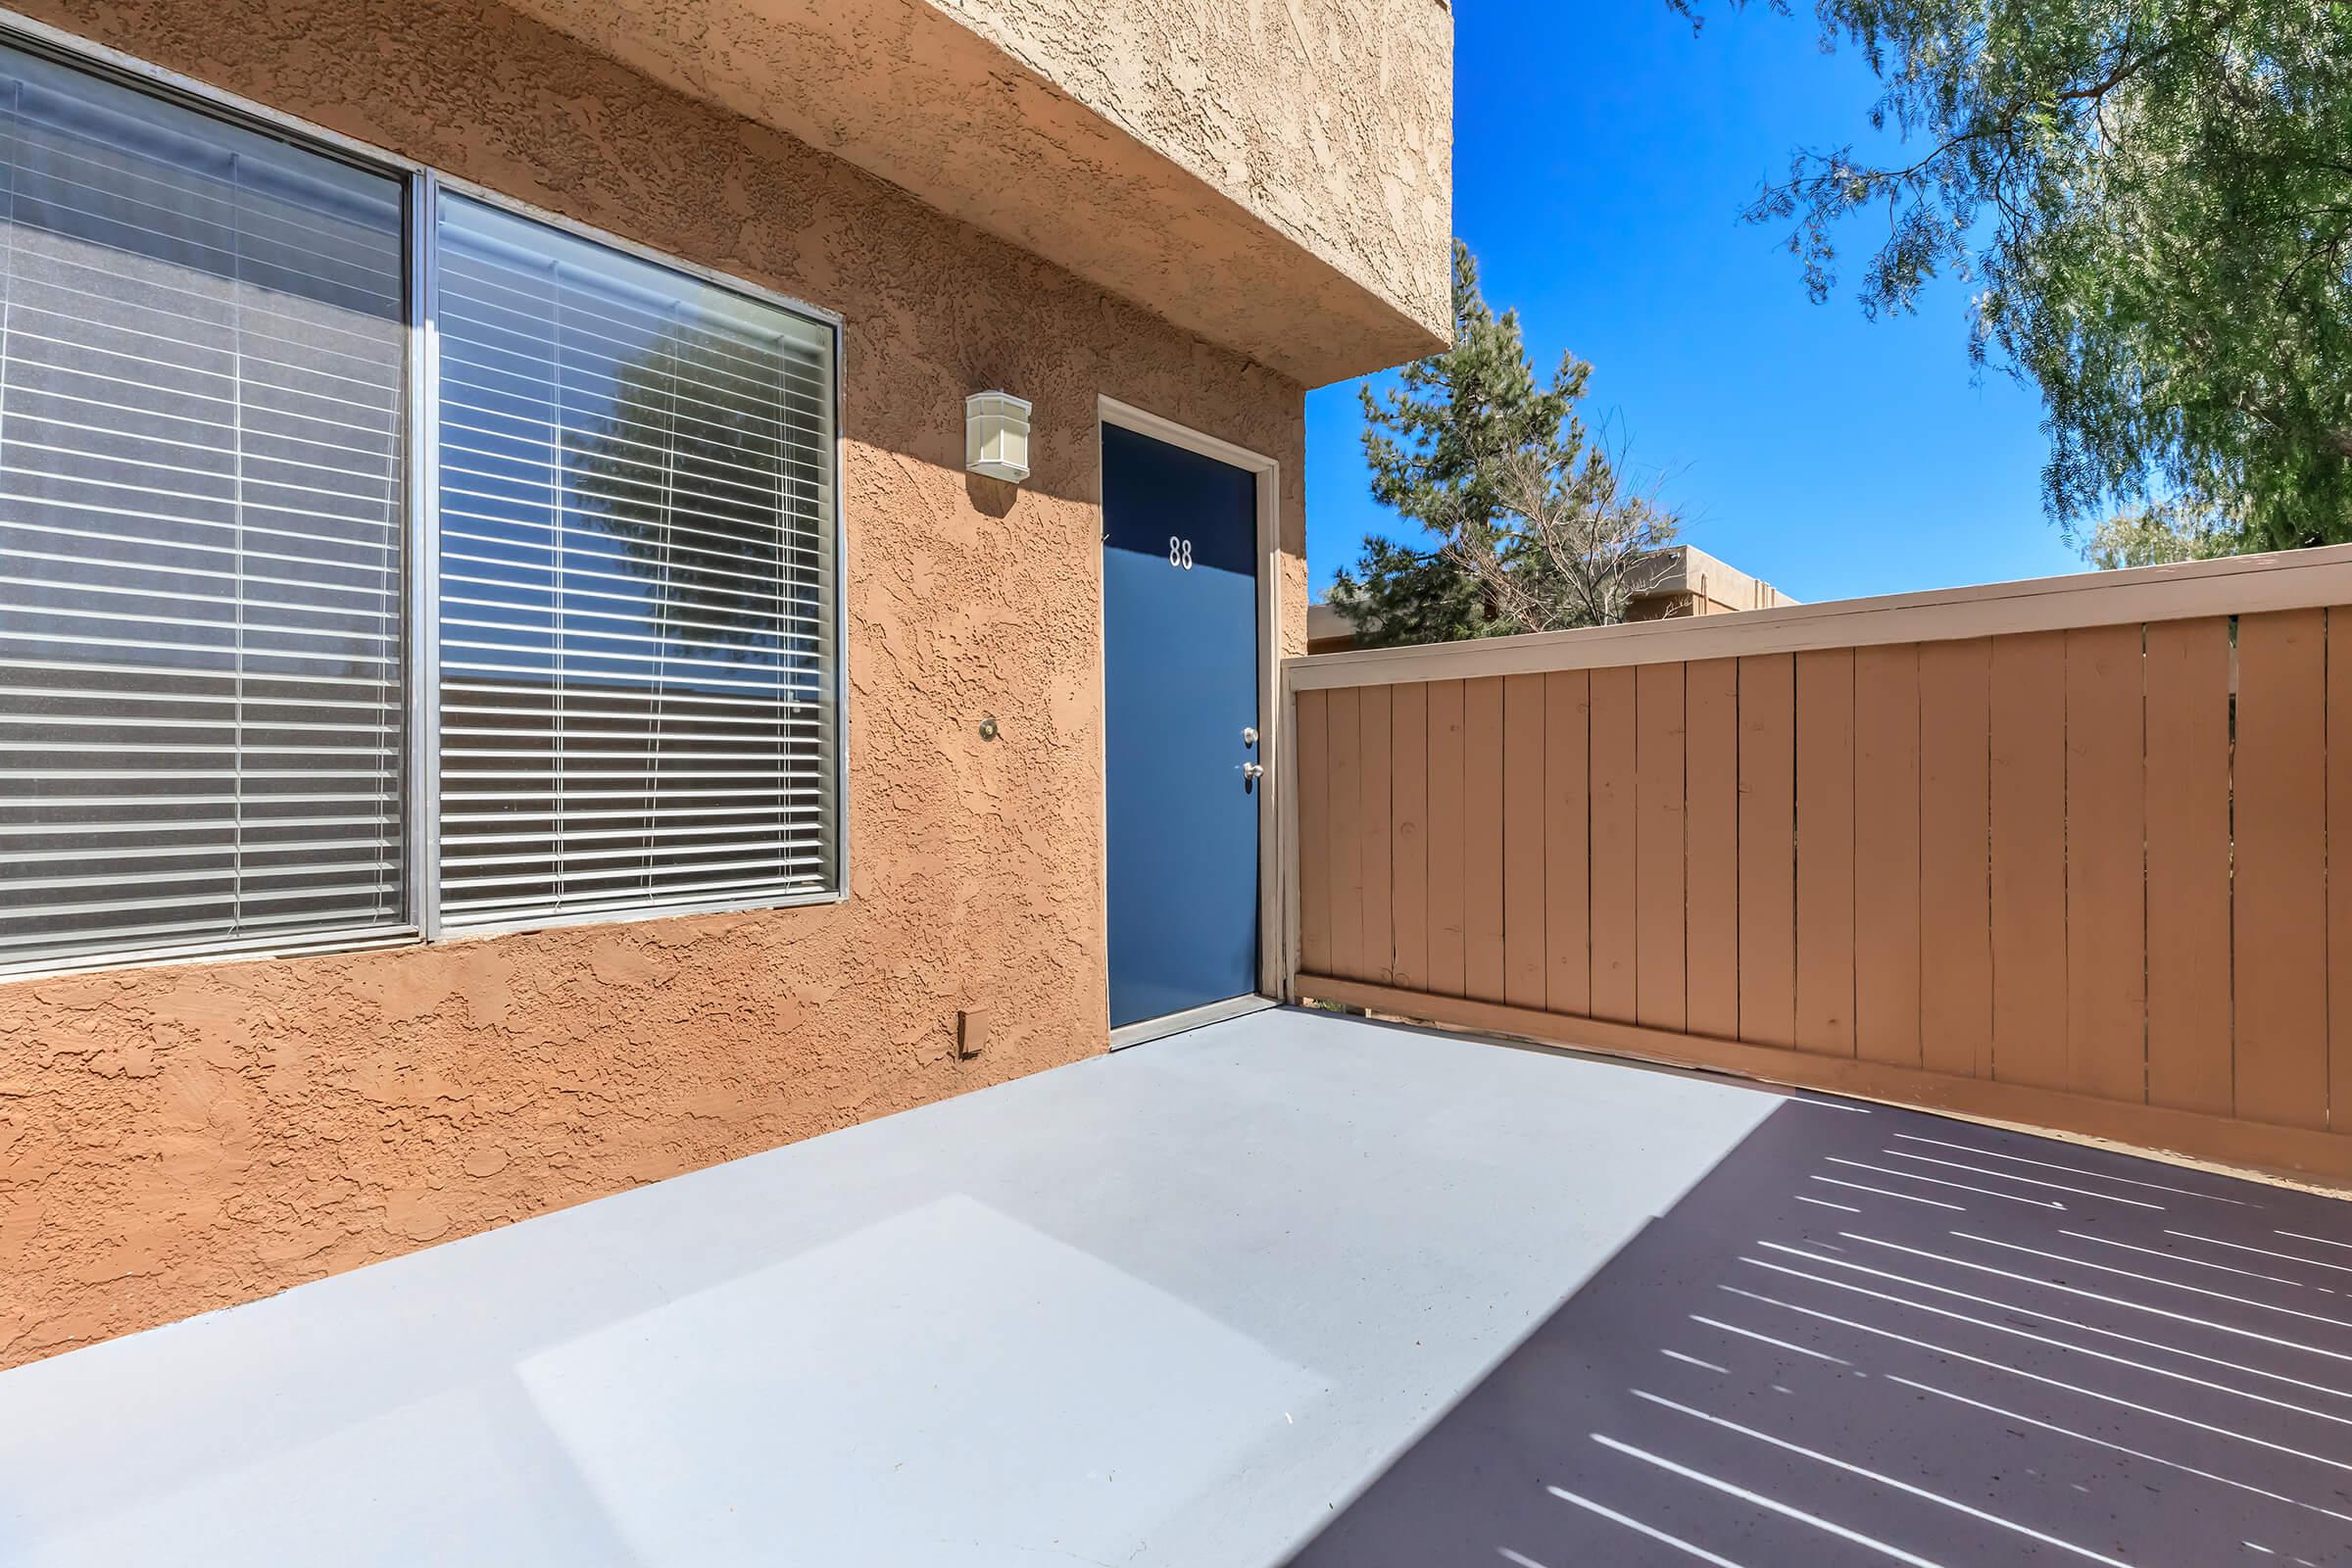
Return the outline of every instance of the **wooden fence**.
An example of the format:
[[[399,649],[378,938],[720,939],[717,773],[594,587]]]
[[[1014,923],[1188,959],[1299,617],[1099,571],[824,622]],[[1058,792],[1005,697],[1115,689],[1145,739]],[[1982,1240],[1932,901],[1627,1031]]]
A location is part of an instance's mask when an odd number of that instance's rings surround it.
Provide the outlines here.
[[[1289,661],[1288,947],[1294,995],[2065,1130],[2336,1180],[2352,1178],[2352,848],[2329,880],[2329,825],[2352,847],[2352,547],[1586,632]]]

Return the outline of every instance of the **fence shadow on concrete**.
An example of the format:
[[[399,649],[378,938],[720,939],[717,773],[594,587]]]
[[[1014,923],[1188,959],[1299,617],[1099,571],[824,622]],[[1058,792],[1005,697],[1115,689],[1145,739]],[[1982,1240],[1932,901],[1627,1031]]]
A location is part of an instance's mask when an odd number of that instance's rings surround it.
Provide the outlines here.
[[[2328,1199],[1902,1110],[1791,1099],[1676,1205],[1648,1226],[1295,1557],[1292,1568],[1490,1563],[1544,1568],[1584,1565],[1980,1564],[2340,1563],[2352,1539],[2352,1210]]]

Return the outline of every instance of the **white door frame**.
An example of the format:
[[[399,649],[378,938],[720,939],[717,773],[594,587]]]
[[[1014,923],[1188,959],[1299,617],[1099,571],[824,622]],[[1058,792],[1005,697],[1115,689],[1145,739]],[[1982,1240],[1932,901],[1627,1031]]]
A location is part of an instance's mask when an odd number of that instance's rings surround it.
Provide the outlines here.
[[[1274,458],[1235,445],[1105,395],[1098,395],[1099,425],[1120,426],[1248,471],[1255,475],[1258,601],[1258,760],[1266,770],[1258,782],[1259,995],[1278,998],[1284,981],[1285,901],[1282,897],[1279,834],[1284,817],[1280,806],[1288,791],[1282,750],[1284,731],[1278,682],[1281,662],[1280,463]],[[1108,996],[1107,692],[1104,630],[1106,613],[1098,556],[1098,710],[1102,716],[1102,749],[1098,760],[1104,785],[1099,905],[1105,934],[1102,994]],[[1184,1028],[1185,1013],[1168,1020],[1152,1020],[1117,1032],[1119,1046],[1153,1037],[1150,1026],[1165,1021]],[[1102,467],[1098,428],[1098,514],[1102,506]]]

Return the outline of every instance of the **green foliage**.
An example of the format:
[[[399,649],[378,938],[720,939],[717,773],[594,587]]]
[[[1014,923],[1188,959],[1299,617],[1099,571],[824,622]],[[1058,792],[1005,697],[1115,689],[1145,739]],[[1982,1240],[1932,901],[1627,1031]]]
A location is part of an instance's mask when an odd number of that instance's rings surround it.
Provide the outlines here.
[[[786,634],[775,578],[804,612],[817,602],[813,571],[791,553],[776,499],[753,488],[744,477],[773,471],[785,457],[771,413],[789,395],[781,364],[755,365],[725,339],[681,323],[666,326],[614,369],[613,413],[601,422],[564,430],[565,460],[577,475],[587,516],[621,543],[623,564],[649,585],[652,608],[665,615],[671,645],[716,644],[748,652],[773,649]],[[681,491],[698,514],[690,526],[677,526],[672,498]],[[724,397],[693,391],[697,385],[735,388]],[[658,432],[663,446],[649,446],[648,437]]]
[[[1457,641],[1523,629],[1491,612],[1477,583],[1444,549],[1416,551],[1376,534],[1365,538],[1362,557],[1351,566],[1339,570],[1326,601],[1353,624],[1358,646],[1379,647]]]
[[[1554,439],[1572,402],[1582,395],[1589,369],[1568,359],[1548,389],[1537,386],[1515,309],[1495,317],[1480,291],[1477,262],[1458,238],[1453,247],[1454,340],[1449,349],[1403,367],[1395,386],[1379,397],[1367,386],[1360,394],[1367,421],[1363,442],[1375,500],[1425,527],[1443,541],[1491,524],[1502,510],[1491,465],[1493,454],[1540,446]]]
[[[1538,384],[1515,311],[1494,315],[1480,292],[1476,260],[1458,239],[1453,264],[1454,341],[1448,349],[1405,367],[1384,396],[1364,389],[1364,447],[1375,499],[1429,531],[1437,547],[1421,551],[1377,535],[1365,538],[1363,557],[1338,576],[1328,601],[1352,622],[1366,647],[1446,641],[1622,619],[1629,602],[1632,564],[1672,536],[1674,519],[1646,497],[1627,493],[1612,456],[1592,443],[1577,410],[1591,377],[1592,366],[1567,355],[1548,383]]]
[[[2175,503],[2158,503],[2114,514],[2099,522],[2081,549],[2085,562],[2103,570],[2210,559],[2234,553],[2242,546],[2243,530],[2198,509]]]
[[[1897,129],[1921,154],[1909,163],[1874,166],[1847,146],[1799,152],[1788,182],[1764,190],[1747,217],[1791,225],[1788,242],[1817,300],[1837,286],[1843,220],[1866,216],[1876,247],[1860,273],[1865,311],[1913,310],[1929,280],[1949,273],[1978,288],[1972,348],[2040,388],[2054,449],[2043,475],[2046,507],[2061,520],[2096,516],[2116,503],[2180,495],[2244,519],[2241,548],[2277,548],[2352,539],[2352,5],[2343,0],[1815,0],[1824,42],[1856,45],[1884,85],[1871,124]],[[1667,0],[1696,22],[1709,0]]]

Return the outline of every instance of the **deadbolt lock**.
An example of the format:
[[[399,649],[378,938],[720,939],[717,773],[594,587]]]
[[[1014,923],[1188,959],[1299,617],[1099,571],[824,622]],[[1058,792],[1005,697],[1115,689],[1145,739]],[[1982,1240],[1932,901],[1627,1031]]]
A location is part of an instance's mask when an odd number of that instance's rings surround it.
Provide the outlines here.
[[[1247,747],[1255,747],[1259,741],[1258,732],[1254,726],[1244,727],[1242,734],[1243,744]]]

